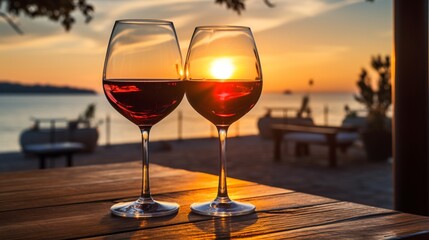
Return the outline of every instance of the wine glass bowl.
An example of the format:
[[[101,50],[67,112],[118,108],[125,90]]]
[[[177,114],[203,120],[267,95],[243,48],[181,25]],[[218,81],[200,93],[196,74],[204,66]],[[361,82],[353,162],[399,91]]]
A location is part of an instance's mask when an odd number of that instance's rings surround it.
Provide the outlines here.
[[[138,218],[164,216],[177,213],[179,204],[163,202],[152,200],[149,183],[149,133],[152,127],[173,111],[179,104],[184,96],[185,90],[183,79],[182,60],[175,30],[172,22],[157,20],[120,20],[115,22],[107,49],[103,74],[103,87],[105,95],[112,106],[121,114],[139,127],[142,139],[142,188],[140,197],[136,201],[116,204],[111,207],[112,214],[124,217]]]
[[[216,126],[219,134],[220,150],[220,164],[218,194],[214,201],[191,204],[191,210],[196,213],[213,216],[232,216],[248,214],[253,212],[256,208],[251,204],[237,202],[230,199],[227,192],[226,175],[226,139],[228,127],[243,116],[254,107],[260,96],[262,89],[262,73],[258,54],[252,33],[249,27],[231,26],[203,26],[195,29],[188,51],[185,65],[186,85],[186,95],[189,102],[196,111]]]
[[[184,89],[183,82],[179,80],[158,80],[160,81],[143,79],[137,80],[122,80],[105,80],[103,83],[103,87],[108,100],[116,110],[136,125],[141,126],[152,126],[160,121],[175,109],[181,101],[184,95]]]
[[[204,117],[217,126],[229,126],[251,110],[258,100],[261,92],[262,84],[260,81],[245,82],[235,81],[228,82],[230,81],[221,82],[210,80],[204,81],[189,81],[187,84],[187,98],[194,109]]]

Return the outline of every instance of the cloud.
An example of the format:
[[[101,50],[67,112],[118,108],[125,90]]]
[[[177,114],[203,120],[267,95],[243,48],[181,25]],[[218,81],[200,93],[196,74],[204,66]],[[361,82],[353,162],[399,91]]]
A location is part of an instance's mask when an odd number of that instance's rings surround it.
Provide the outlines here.
[[[345,54],[350,51],[350,47],[346,46],[333,46],[321,45],[319,46],[314,46],[310,48],[306,51],[297,51],[288,53],[286,59],[291,59],[290,64],[304,64],[313,65],[317,62],[324,62],[336,60],[340,59],[341,55]],[[311,61],[307,60],[311,59]]]
[[[181,42],[189,41],[192,31],[196,25],[211,25],[222,24],[250,26],[254,32],[264,31],[284,25],[291,22],[315,16],[363,1],[361,0],[345,0],[341,1],[315,0],[273,0],[276,6],[272,8],[267,7],[261,0],[247,0],[246,10],[240,16],[230,10],[226,10],[225,6],[220,6],[213,1],[189,0],[178,2],[174,0],[145,1],[135,0],[127,1],[94,1],[95,11],[94,20],[88,24],[83,24],[84,20],[80,13],[75,14],[77,21],[70,33],[66,33],[60,25],[44,19],[30,19],[25,17],[21,17],[21,26],[25,32],[25,36],[19,36],[11,30],[7,31],[3,23],[0,29],[3,35],[0,41],[0,49],[11,48],[29,48],[33,43],[36,48],[44,44],[51,47],[54,42],[63,40],[64,44],[57,43],[55,44],[66,48],[70,40],[85,42],[81,44],[69,44],[73,50],[77,45],[93,49],[94,44],[98,43],[101,47],[106,47],[106,41],[110,33],[114,20],[128,18],[154,18],[169,19],[174,21],[176,28],[180,30]]]
[[[113,24],[116,19],[149,18],[156,18],[170,20],[174,22],[179,38],[179,43],[182,49],[183,57],[185,57],[188,45],[194,29],[196,25],[243,25],[251,27],[253,32],[269,36],[274,29],[283,27],[290,23],[316,17],[329,12],[363,1],[364,0],[345,0],[341,1],[321,0],[270,0],[277,6],[271,9],[265,5],[262,0],[246,0],[246,11],[239,15],[223,6],[214,3],[214,0],[167,0],[147,1],[135,0],[119,1],[93,0],[95,11],[94,19],[89,24],[85,24],[81,14],[75,14],[76,23],[70,32],[66,32],[60,24],[44,19],[29,19],[25,17],[20,17],[20,23],[25,33],[22,37],[0,23],[0,62],[10,62],[7,56],[18,53],[17,58],[33,58],[49,56],[50,59],[84,59],[90,64],[84,75],[96,75],[103,61]],[[274,41],[268,37],[265,42],[265,54],[260,58],[269,63],[264,70],[268,72],[277,67],[284,69],[283,59],[292,59],[286,64],[296,65],[309,63],[308,59],[318,59],[318,61],[328,61],[336,59],[350,49],[344,46],[317,46],[309,47],[303,50],[286,51],[285,48],[274,48],[275,45],[279,46],[281,40]],[[71,73],[65,68],[62,73],[53,73],[45,74],[50,78],[55,79]],[[0,73],[4,75],[13,74],[5,70]],[[40,64],[35,60],[28,65],[35,65]]]
[[[314,17],[327,12],[339,9],[346,6],[360,2],[362,0],[348,0],[330,3],[330,2],[322,0],[303,0],[299,1],[293,0],[282,0],[275,2],[276,8],[268,8],[263,6],[259,6],[255,1],[249,1],[250,4],[249,9],[249,16],[246,14],[244,18],[240,18],[237,22],[238,25],[251,25],[254,32],[269,30],[289,23],[311,17]]]

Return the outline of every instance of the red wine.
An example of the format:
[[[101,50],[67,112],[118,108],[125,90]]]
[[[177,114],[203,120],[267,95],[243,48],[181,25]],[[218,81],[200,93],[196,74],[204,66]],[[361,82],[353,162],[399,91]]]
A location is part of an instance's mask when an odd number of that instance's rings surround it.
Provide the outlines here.
[[[134,123],[139,126],[152,126],[161,120],[174,110],[178,106],[182,99],[185,91],[183,81],[175,80],[156,80],[140,79],[124,80],[104,80],[103,83],[104,92],[112,106],[125,117]]]
[[[186,95],[188,100],[194,109],[204,117],[217,126],[227,126],[239,119],[249,111],[255,105],[258,100],[262,90],[262,81],[248,81],[244,82],[236,81],[227,81],[223,82],[211,81],[199,81],[186,81]]]

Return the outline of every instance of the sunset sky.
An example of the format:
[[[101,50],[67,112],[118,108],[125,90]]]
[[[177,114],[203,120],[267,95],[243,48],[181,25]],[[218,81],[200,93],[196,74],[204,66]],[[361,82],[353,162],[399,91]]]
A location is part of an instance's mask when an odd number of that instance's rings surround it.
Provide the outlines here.
[[[174,21],[184,58],[195,25],[238,25],[249,26],[253,31],[259,52],[263,71],[264,91],[270,92],[288,89],[295,91],[305,91],[308,87],[308,79],[313,78],[315,83],[311,90],[326,92],[352,92],[356,90],[355,83],[361,68],[368,67],[371,56],[377,54],[391,54],[392,44],[392,0],[378,0],[373,3],[369,3],[362,0],[270,0],[275,4],[275,8],[269,8],[260,0],[246,0],[246,10],[240,15],[217,4],[212,0],[161,0],[155,1],[143,0],[88,0],[95,8],[94,19],[88,24],[84,24],[84,19],[78,11],[74,13],[77,20],[70,32],[66,32],[60,24],[41,18],[33,20],[22,16],[17,20],[25,35],[19,35],[4,21],[0,19],[0,79],[23,83],[37,83],[90,88],[100,92],[102,71],[108,39],[115,19],[142,18],[162,19]]]

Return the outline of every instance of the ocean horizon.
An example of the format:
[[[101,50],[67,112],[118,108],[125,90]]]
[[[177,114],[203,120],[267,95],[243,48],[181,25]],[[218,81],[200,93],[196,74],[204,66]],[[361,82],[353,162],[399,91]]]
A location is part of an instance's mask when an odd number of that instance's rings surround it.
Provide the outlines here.
[[[98,128],[100,136],[98,142],[98,146],[106,144],[106,117],[110,116],[110,144],[116,144],[134,142],[140,142],[139,128],[133,124],[113,109],[103,94],[91,95],[71,95],[17,94],[5,94],[0,96],[0,152],[9,152],[20,151],[19,138],[21,132],[33,125],[32,118],[65,118],[69,120],[77,119],[85,110],[89,104],[96,104],[95,122],[100,122]],[[180,111],[183,117],[182,128],[182,139],[216,136],[216,131],[214,126],[195,111],[184,97],[180,105],[168,116],[153,127],[151,131],[150,140],[169,140],[178,139],[178,117]],[[300,106],[302,98],[306,93],[294,92],[293,94],[273,93],[263,93],[255,107],[248,113],[229,128],[228,136],[253,135],[258,134],[257,123],[258,119],[264,115],[267,107],[283,108],[285,107],[296,108]],[[355,101],[353,93],[333,93],[319,92],[310,94],[310,104],[313,118],[316,124],[340,125],[345,116],[344,107],[347,103],[352,110],[364,109],[362,105]],[[327,118],[323,111],[328,108]],[[42,126],[50,127],[46,123]],[[59,126],[66,125],[60,122]],[[281,116],[280,112],[275,115]]]

